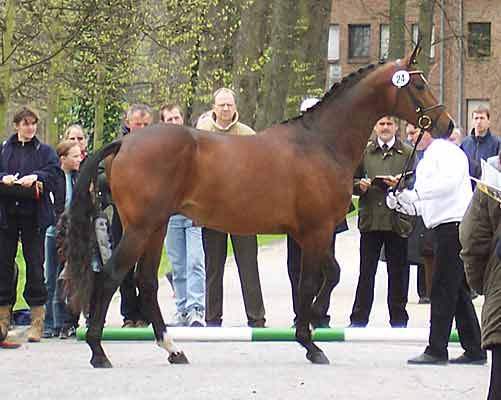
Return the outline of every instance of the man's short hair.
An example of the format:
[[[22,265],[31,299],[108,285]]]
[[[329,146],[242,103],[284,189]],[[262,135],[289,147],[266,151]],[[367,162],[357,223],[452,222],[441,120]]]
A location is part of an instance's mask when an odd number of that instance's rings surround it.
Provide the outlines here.
[[[222,93],[227,93],[232,95],[236,104],[236,95],[234,91],[232,89],[224,87],[221,87],[214,92],[213,97],[213,102],[215,105],[215,100],[218,95]]]
[[[16,112],[13,118],[13,122],[17,125],[18,124],[22,121],[28,118],[30,118],[34,119],[36,124],[39,120],[39,116],[37,111],[29,106],[25,105],[24,105]]]
[[[146,114],[150,116],[154,116],[153,115],[151,108],[147,105],[143,104],[132,104],[128,109],[126,114],[126,118],[129,122],[131,120],[133,115],[137,113],[141,115],[145,115]]]
[[[472,113],[472,118],[474,114],[485,114],[489,120],[490,118],[490,111],[488,107],[482,106],[478,106],[480,107],[475,108]]]
[[[184,120],[184,114],[182,108],[178,104],[172,103],[165,103],[160,107],[159,114],[159,119],[165,123],[163,114],[165,110],[170,112],[174,110],[175,109],[177,109],[183,118]]]

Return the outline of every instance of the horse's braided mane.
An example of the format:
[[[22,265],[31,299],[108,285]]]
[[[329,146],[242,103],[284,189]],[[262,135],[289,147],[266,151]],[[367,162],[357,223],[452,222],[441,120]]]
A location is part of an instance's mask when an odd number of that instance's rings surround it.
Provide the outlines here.
[[[372,64],[362,68],[360,68],[346,76],[339,82],[334,83],[328,91],[324,95],[321,100],[304,112],[299,115],[287,120],[282,122],[282,124],[301,119],[306,115],[318,108],[326,101],[329,99],[335,99],[339,97],[349,89],[351,88],[371,72],[377,67],[386,63],[381,60],[378,65]]]

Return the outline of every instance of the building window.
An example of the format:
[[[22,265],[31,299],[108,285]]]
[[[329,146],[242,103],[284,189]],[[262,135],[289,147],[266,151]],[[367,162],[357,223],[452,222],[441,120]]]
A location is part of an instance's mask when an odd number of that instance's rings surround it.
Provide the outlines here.
[[[329,30],[328,53],[328,60],[331,61],[338,61],[339,59],[339,42],[340,44],[339,35],[339,25],[335,24],[337,25],[332,24],[334,25],[330,25]]]
[[[328,69],[327,88],[329,88],[335,83],[341,80],[342,76],[340,75],[342,74],[340,65],[336,63],[337,64],[329,64]]]
[[[430,45],[430,58],[435,58],[435,28],[436,27],[432,26],[431,38]],[[413,41],[414,45],[417,44],[419,37],[419,25],[417,24],[413,24],[412,27],[412,33]]]
[[[466,117],[467,121],[467,132],[465,132],[465,136],[469,135],[473,128],[473,111],[480,107],[485,108],[489,108],[490,103],[488,99],[468,99],[466,100],[467,108],[467,113]]]
[[[388,59],[389,51],[389,46],[390,34],[389,25],[387,24],[381,24],[380,27],[380,31],[379,52],[379,56],[381,60],[386,60]]]
[[[468,41],[468,53],[470,57],[489,57],[491,54],[491,23],[468,23],[469,32]]]
[[[370,55],[370,25],[349,25],[349,47],[348,51],[349,59],[364,58],[368,58]]]

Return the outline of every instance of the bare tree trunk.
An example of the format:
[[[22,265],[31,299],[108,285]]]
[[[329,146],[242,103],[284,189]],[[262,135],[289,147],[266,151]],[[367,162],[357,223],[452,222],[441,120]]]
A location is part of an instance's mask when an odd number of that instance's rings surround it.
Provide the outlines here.
[[[259,87],[263,74],[263,70],[260,61],[264,51],[268,16],[270,8],[268,1],[262,0],[244,0],[241,13],[241,22],[236,43],[233,70],[234,76],[233,85],[238,98],[238,107],[240,118],[242,122],[251,126],[255,126]]]
[[[405,54],[405,26],[406,4],[406,0],[390,0],[390,28],[389,51],[389,59],[394,60],[394,59],[403,58]]]
[[[272,4],[272,27],[270,43],[271,59],[265,67],[264,80],[261,90],[263,94],[257,116],[256,129],[260,130],[273,124],[279,122],[283,119],[288,90],[294,41],[294,29],[297,23],[298,15],[298,4],[297,0],[275,0]]]
[[[308,89],[314,90],[319,89],[324,92],[326,81],[326,74],[328,51],[329,30],[332,5],[332,0],[319,0],[312,2],[306,0],[308,12],[308,28],[304,38],[303,47],[306,61],[310,64],[308,72],[313,76]]]
[[[62,50],[49,61],[48,76],[48,86],[47,91],[48,95],[47,102],[47,111],[46,138],[46,142],[54,146],[58,144],[59,138],[58,126],[56,117],[58,113],[61,86],[60,85],[60,72],[61,74],[63,56],[64,52]],[[53,22],[52,27],[52,34],[55,39],[54,47],[58,47],[57,40],[64,28],[56,17]]]
[[[228,81],[226,74],[231,71],[232,57],[232,50],[235,25],[234,15],[229,10],[235,7],[234,1],[230,0],[213,0],[208,6],[206,17],[206,29],[201,34],[198,58],[198,73],[194,95],[194,100],[192,106],[192,114],[195,118],[212,107],[212,93],[218,88],[224,86],[231,86],[231,81]]]
[[[421,52],[418,57],[418,63],[420,68],[426,77],[428,75],[430,67],[430,54],[432,33],[434,17],[434,8],[435,0],[421,0],[420,6],[419,23],[419,32],[421,39]]]
[[[326,87],[328,48],[330,17],[331,16],[332,4],[332,0],[319,0],[313,3],[308,0],[300,0],[299,7],[300,7],[298,21],[296,28],[297,40],[294,46],[295,50],[295,56],[292,64],[286,110],[284,117],[287,118],[298,114],[300,102],[307,97],[320,97],[324,94]]]
[[[49,68],[48,90],[47,105],[47,117],[46,132],[45,136],[47,139],[46,141],[53,146],[57,145],[58,141],[59,141],[56,116],[58,111],[59,97],[58,72],[59,55],[51,60]]]
[[[103,91],[105,87],[104,83],[97,86],[103,88],[102,90],[98,89],[95,96],[94,103],[95,110],[94,113],[94,125],[93,148],[94,151],[98,149],[103,145],[104,141],[104,125],[105,103],[105,95]],[[101,65],[101,70],[98,71],[97,80],[99,82],[103,82],[104,79],[104,72]]]
[[[2,57],[0,65],[0,138],[8,136],[7,125],[8,108],[10,103],[11,89],[12,62],[13,42],[13,36],[15,27],[16,5],[16,0],[6,0],[5,23],[5,29],[2,36]]]

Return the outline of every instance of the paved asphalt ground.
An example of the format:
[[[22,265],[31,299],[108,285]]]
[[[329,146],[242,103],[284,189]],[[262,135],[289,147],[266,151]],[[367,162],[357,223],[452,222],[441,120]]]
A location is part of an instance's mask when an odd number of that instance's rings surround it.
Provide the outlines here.
[[[69,340],[50,339],[38,344],[26,344],[16,350],[0,350],[0,400],[23,399],[37,400],[48,399],[77,400],[142,399],[310,399],[373,400],[386,399],[425,400],[462,399],[477,400],[486,398],[490,370],[490,366],[408,366],[405,360],[423,352],[426,342],[407,343],[388,342],[368,343],[319,343],[330,359],[331,364],[326,366],[311,365],[305,358],[305,352],[295,343],[181,343],[180,347],[186,352],[191,365],[168,365],[166,353],[151,342],[105,342],[104,347],[115,368],[110,370],[93,370],[89,363],[90,351],[85,343]],[[260,249],[259,256],[261,277],[267,315],[267,325],[274,327],[290,327],[292,319],[292,310],[286,266],[286,244],[282,241]],[[350,231],[339,235],[337,241],[338,260],[342,268],[341,280],[332,297],[331,308],[334,326],[345,327],[348,323],[358,275],[358,233],[355,220],[350,220]],[[228,259],[225,281],[224,326],[243,326],[246,322],[234,259]],[[386,304],[386,279],[385,264],[381,263],[378,271],[374,306],[369,327],[388,327],[388,315]],[[408,309],[410,316],[409,327],[429,327],[429,306],[417,304],[415,267],[412,267]],[[160,285],[161,306],[166,320],[172,315],[174,308],[171,290],[165,278]],[[108,326],[120,326],[119,296],[113,300],[107,320]],[[455,343],[449,347],[451,357],[461,354],[461,347]],[[482,302],[480,298],[474,301],[479,312]]]

